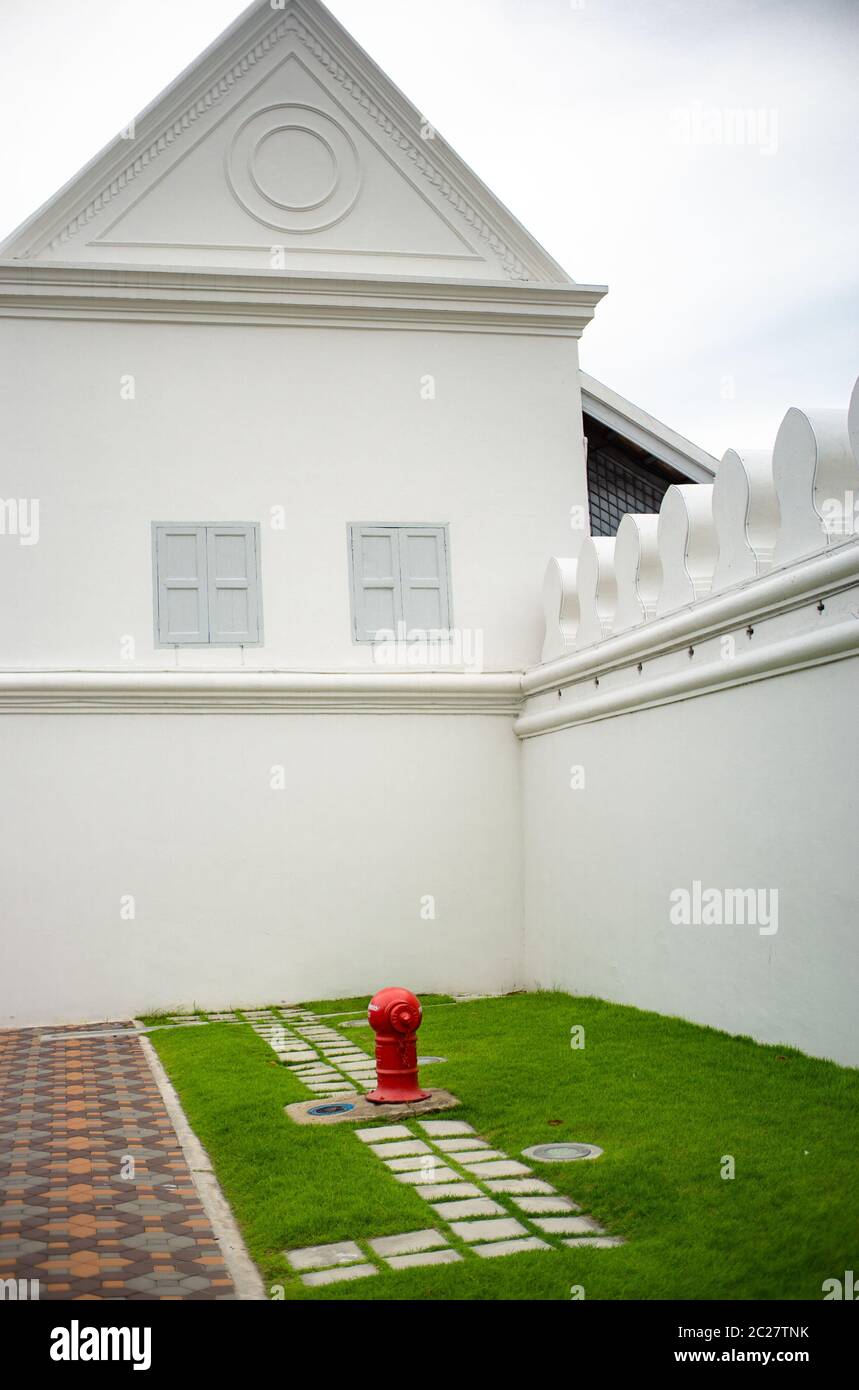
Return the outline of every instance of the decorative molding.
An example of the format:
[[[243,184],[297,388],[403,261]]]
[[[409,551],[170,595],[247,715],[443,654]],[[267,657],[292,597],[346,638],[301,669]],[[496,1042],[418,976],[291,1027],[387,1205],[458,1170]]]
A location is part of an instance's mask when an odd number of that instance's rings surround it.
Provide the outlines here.
[[[157,321],[206,322],[429,329],[581,336],[607,290],[601,286],[520,284],[510,282],[328,274],[298,276],[276,271],[220,271],[166,267],[144,268],[104,265],[0,261],[0,317],[88,318]]]
[[[822,541],[837,545],[844,533],[842,527],[845,521],[851,533],[856,531],[852,503],[859,490],[859,460],[854,456],[851,446],[847,409],[821,409],[805,410],[790,408],[780,426],[773,449],[773,476],[780,509],[780,524],[774,545],[773,562],[780,565],[817,547]],[[835,511],[830,515],[829,508],[835,503]],[[846,508],[848,497],[852,506]]]
[[[518,712],[521,701],[521,676],[517,674],[322,674],[289,672],[213,671],[10,671],[0,672],[0,712],[26,714],[252,714],[492,715],[510,718]]]
[[[774,549],[780,526],[780,508],[773,475],[773,455],[771,450],[739,450],[728,449],[722,458],[714,485],[712,504],[719,551],[712,582],[712,590],[716,592],[742,581],[758,577],[772,568]]]
[[[287,28],[294,28],[296,35],[314,57],[377,124],[386,136],[405,153],[422,175],[426,177],[489,246],[500,259],[506,274],[513,280],[529,281],[533,278],[519,257],[453,183],[439,171],[416,144],[413,138],[393,121],[368,94],[359,83],[297,17],[290,15]]]
[[[669,487],[663,499],[657,526],[657,544],[661,561],[662,581],[656,604],[656,615],[661,616],[706,596],[712,587],[712,579],[719,553],[719,542],[713,515],[713,500],[714,484],[682,484]]]
[[[543,584],[543,605],[545,621],[545,637],[542,656],[543,663],[553,661],[574,648],[580,613],[579,595],[577,581],[578,561],[553,556],[548,564]]]
[[[357,147],[344,126],[324,112],[305,103],[292,102],[272,105],[259,109],[238,127],[232,139],[226,162],[226,176],[231,193],[242,208],[259,223],[275,230],[295,232],[315,232],[331,226],[343,220],[353,208],[361,192],[362,174]],[[254,161],[264,141],[285,130],[300,131],[318,140],[327,150],[331,159],[333,172],[331,184],[322,197],[310,205],[298,206],[279,201],[261,185]]]
[[[757,627],[765,620],[782,616],[845,591],[859,588],[859,540],[854,539],[824,552],[807,557],[730,590],[714,594],[680,610],[614,636],[551,663],[530,669],[523,678],[523,691],[526,697],[552,692],[585,678],[593,680],[642,660],[649,660],[722,635],[750,626]]]
[[[447,161],[446,168],[428,157],[428,141],[422,140],[414,122],[418,113],[403,111],[395,121],[354,72],[361,62],[353,61],[350,72],[335,52],[337,41],[355,52],[347,55],[357,60],[360,51],[335,19],[325,12],[324,24],[336,33],[324,37],[323,22],[319,16],[319,35],[294,3],[266,31],[258,35],[242,55],[229,61],[229,67],[192,99],[155,134],[144,135],[144,148],[124,165],[54,234],[37,240],[18,253],[23,258],[34,256],[44,246],[55,253],[76,238],[108,205],[227,96],[284,38],[291,37],[301,45],[404,155],[498,258],[505,275],[514,282],[539,282],[539,271],[525,263],[525,246],[518,249],[479,206],[478,187],[468,189]],[[232,27],[165,95],[170,95],[194,75],[194,70],[231,38],[238,39],[237,27],[246,32],[259,27],[261,17],[267,20],[272,12],[267,4]],[[43,215],[38,213],[5,243],[7,251],[27,229]],[[117,141],[93,162],[95,166],[120,152]],[[534,243],[550,274],[561,273],[547,255]],[[51,202],[60,202],[83,177],[83,173]],[[527,232],[521,228],[523,244],[532,241]],[[516,233],[516,221],[501,208]],[[463,165],[463,173],[473,180],[471,173]],[[440,153],[442,142],[437,136],[436,145]]]
[[[241,58],[232,64],[227,73],[223,75],[164,129],[158,137],[150,141],[142,152],[71,220],[48,244],[50,250],[57,250],[75,236],[156,159],[179,139],[203,116],[225,96],[231,93],[236,84],[264,58],[287,33],[287,22],[282,19]]]
[[[576,648],[585,648],[610,636],[613,628],[614,613],[617,602],[617,587],[615,567],[615,537],[587,537],[580,550],[576,570],[576,583],[578,591],[579,607],[575,644]]]
[[[522,685],[524,699],[533,703],[514,725],[518,737],[526,738],[706,694],[808,667],[859,655],[859,542],[852,542],[724,592],[525,674]]]
[[[657,604],[663,581],[662,564],[658,543],[658,519],[655,515],[626,513],[623,517],[617,531],[614,556],[617,602],[613,619],[613,632],[617,633],[651,620],[655,617]]]
[[[803,411],[792,408],[784,416],[771,454],[726,452],[714,484],[672,484],[664,495],[658,516],[623,517],[615,542],[603,538],[585,540],[574,576],[580,613],[576,646],[582,649],[631,627],[643,648],[669,630],[659,621],[681,612],[681,630],[694,634],[716,609],[707,606],[707,596],[725,594],[727,604],[745,604],[745,589],[753,582],[752,599],[789,588],[807,571],[801,563],[828,547],[837,549],[859,533],[859,458],[851,441],[849,411],[834,409]],[[647,563],[649,596],[641,592],[641,541],[647,534],[652,552],[654,528],[659,563]],[[547,638],[554,640],[556,624],[554,613],[547,614]],[[637,625],[651,621],[654,637],[638,636]],[[776,565],[772,584],[765,581]],[[859,397],[854,389],[852,411]]]
[[[731,660],[716,659],[685,670],[674,671],[614,690],[519,718],[514,725],[514,732],[522,740],[563,729],[712,693],[720,690],[859,655],[859,620],[852,618],[834,626],[769,644]]]

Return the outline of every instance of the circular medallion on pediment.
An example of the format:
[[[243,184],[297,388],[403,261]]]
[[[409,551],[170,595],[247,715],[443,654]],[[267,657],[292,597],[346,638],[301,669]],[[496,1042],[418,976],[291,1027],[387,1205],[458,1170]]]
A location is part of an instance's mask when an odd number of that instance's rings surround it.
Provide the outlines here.
[[[346,129],[326,113],[304,104],[281,104],[258,111],[238,128],[231,142],[227,158],[227,173],[230,186],[239,203],[257,220],[276,229],[295,232],[314,232],[328,227],[344,218],[354,205],[360,191],[361,173],[357,149]]]

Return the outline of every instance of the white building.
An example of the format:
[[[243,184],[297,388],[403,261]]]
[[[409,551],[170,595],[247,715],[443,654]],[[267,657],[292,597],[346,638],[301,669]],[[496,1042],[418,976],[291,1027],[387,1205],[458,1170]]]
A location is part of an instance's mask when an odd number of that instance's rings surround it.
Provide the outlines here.
[[[779,467],[732,456],[713,494],[713,459],[579,371],[578,343],[606,289],[573,282],[315,0],[258,1],[117,139],[0,247],[0,331],[4,433],[0,551],[0,732],[3,774],[1,1024],[78,1021],[154,1008],[351,994],[396,980],[424,990],[558,986],[651,1007],[857,1062],[855,792],[843,764],[855,714],[856,539],[819,529],[820,505],[859,478],[842,421],[824,445],[804,415],[781,450],[793,451],[778,500]],[[693,884],[780,893],[778,931],[671,923],[670,893]],[[661,521],[625,522],[610,540],[622,512],[661,506]],[[720,641],[754,644],[722,659]]]

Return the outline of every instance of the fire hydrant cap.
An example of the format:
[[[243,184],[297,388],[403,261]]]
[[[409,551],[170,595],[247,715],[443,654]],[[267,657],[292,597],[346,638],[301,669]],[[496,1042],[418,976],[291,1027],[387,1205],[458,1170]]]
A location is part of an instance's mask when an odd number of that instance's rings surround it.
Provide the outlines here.
[[[422,1017],[422,1010],[419,1000],[411,991],[400,987],[388,987],[378,992],[371,1001],[368,1010],[368,1020],[376,1033],[387,1026],[400,1033],[414,1033],[420,1025]]]

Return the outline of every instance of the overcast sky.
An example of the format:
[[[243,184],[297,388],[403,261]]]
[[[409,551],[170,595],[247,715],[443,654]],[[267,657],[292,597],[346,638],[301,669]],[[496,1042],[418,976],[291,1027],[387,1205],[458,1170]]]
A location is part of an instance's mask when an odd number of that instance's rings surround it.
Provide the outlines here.
[[[788,405],[845,405],[859,369],[859,158],[859,0],[406,0],[331,0],[329,7],[490,187],[577,281],[609,284],[610,293],[581,344],[584,368],[718,456],[729,446],[768,446]],[[0,235],[6,235],[107,143],[242,11],[233,0],[0,0],[0,115],[4,152],[0,199]]]

